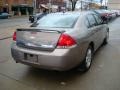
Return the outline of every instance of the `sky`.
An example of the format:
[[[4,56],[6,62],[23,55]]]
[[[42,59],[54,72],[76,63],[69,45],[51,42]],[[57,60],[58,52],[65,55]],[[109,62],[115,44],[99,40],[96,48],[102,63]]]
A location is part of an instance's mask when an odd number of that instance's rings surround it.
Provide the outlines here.
[[[99,2],[101,0],[95,0],[93,1]]]

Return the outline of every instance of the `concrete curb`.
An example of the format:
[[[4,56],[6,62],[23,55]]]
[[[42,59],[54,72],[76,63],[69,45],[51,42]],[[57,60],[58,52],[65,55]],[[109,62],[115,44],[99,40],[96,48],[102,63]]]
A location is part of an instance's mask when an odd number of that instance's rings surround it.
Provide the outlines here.
[[[24,15],[22,16],[12,16],[7,19],[9,19],[20,18],[25,18],[30,16]]]

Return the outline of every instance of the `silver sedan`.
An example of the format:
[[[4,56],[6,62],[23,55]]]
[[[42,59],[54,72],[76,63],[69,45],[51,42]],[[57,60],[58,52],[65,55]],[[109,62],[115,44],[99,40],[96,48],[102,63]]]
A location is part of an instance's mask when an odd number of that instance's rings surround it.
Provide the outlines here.
[[[97,16],[94,12],[88,11],[84,11],[86,12],[74,12],[56,13],[52,13],[45,16],[36,22],[29,28],[23,28],[17,29],[13,36],[13,42],[11,48],[12,56],[17,63],[21,63],[25,64],[44,69],[55,70],[63,71],[72,69],[77,67],[81,70],[85,71],[89,70],[90,67],[92,62],[92,58],[94,53],[100,46],[104,44],[104,45],[107,44],[109,35],[109,29],[107,25],[103,22],[99,16]]]

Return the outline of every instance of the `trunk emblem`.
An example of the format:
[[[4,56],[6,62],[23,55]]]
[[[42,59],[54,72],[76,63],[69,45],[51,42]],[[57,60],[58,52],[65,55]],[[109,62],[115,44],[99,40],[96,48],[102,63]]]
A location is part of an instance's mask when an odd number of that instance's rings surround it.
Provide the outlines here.
[[[35,37],[33,36],[31,36],[30,39],[35,39]]]
[[[26,43],[27,46],[35,46],[35,45],[30,43]]]

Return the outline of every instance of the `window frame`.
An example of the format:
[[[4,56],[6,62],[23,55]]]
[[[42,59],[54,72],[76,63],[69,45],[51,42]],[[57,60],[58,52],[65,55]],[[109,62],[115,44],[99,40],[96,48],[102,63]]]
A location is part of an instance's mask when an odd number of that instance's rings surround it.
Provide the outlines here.
[[[85,19],[85,24],[87,28],[90,28],[90,23],[87,17]],[[87,20],[88,24],[87,26],[86,22]]]

